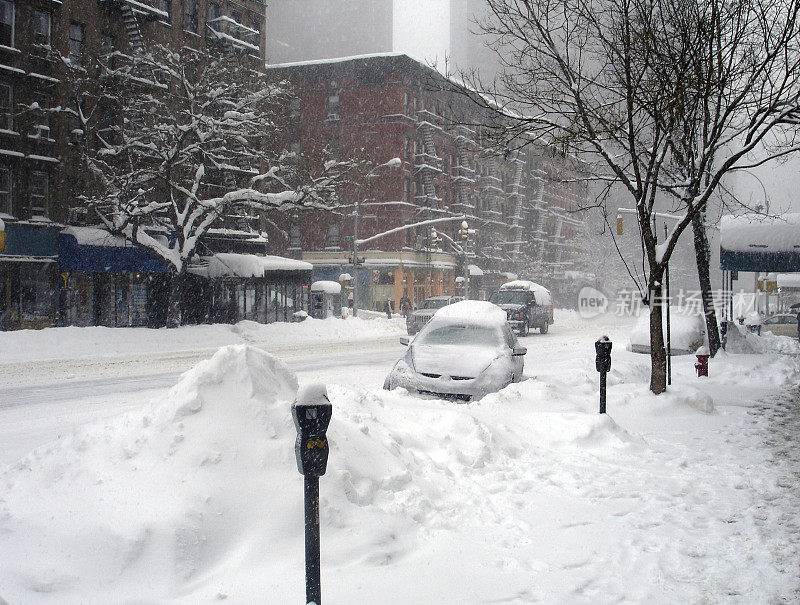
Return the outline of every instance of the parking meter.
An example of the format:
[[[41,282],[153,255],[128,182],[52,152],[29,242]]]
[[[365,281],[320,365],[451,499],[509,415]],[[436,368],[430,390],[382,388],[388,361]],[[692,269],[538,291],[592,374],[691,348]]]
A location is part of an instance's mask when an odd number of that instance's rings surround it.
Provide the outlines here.
[[[327,464],[329,449],[326,433],[332,414],[332,407],[328,398],[325,385],[319,384],[313,384],[305,387],[299,392],[296,399],[291,408],[294,422],[298,433],[295,445],[295,450],[298,470],[302,475],[319,477],[325,474]]]
[[[611,357],[612,343],[607,336],[603,336],[595,342],[596,356],[596,368],[600,375],[600,414],[606,413],[606,376],[611,368]]]
[[[324,384],[312,384],[301,389],[291,407],[292,415],[298,433],[295,445],[295,451],[298,470],[304,477],[305,548],[306,574],[306,602],[321,605],[320,549],[319,504],[319,477],[325,474],[329,450],[326,432],[332,416],[332,407]]]
[[[609,372],[611,368],[611,352],[613,344],[606,335],[595,342],[596,354],[596,368],[598,372]]]

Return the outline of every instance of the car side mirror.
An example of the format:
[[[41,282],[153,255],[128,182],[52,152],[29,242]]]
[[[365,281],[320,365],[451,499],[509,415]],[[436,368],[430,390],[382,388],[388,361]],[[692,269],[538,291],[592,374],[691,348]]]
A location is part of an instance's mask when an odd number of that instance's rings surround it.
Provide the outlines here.
[[[403,346],[408,346],[410,342],[410,338],[407,336],[401,336],[399,340],[400,340],[400,344],[405,345]]]
[[[513,348],[512,352],[512,356],[523,356],[527,354],[527,347],[518,346]]]

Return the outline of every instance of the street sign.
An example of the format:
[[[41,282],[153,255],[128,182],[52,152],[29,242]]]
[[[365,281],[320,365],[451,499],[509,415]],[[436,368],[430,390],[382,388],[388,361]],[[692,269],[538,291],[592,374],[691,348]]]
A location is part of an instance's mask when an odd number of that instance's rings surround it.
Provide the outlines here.
[[[341,239],[345,242],[349,242],[350,243],[354,242],[354,236],[345,236]]]

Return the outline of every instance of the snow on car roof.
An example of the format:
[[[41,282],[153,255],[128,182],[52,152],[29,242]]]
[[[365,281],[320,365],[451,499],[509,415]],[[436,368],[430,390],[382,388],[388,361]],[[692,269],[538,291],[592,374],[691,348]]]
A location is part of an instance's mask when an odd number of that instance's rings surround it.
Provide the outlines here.
[[[552,301],[551,295],[549,290],[538,283],[526,280],[514,280],[501,285],[500,290],[526,290],[533,291],[537,297],[537,301],[541,304],[550,304]]]
[[[487,301],[466,300],[454,303],[438,310],[431,321],[436,323],[445,322],[449,323],[456,322],[463,322],[472,325],[497,326],[501,326],[506,323],[507,317],[506,312],[496,305]]]

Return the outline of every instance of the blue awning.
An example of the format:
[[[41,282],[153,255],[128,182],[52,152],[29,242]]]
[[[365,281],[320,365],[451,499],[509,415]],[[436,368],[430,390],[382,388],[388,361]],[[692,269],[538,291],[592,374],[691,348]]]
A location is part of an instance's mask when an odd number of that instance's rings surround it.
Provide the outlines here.
[[[59,236],[59,256],[60,270],[64,272],[94,272],[165,273],[169,268],[154,256],[141,248],[130,246],[102,246],[79,244],[75,235],[62,232]]]

